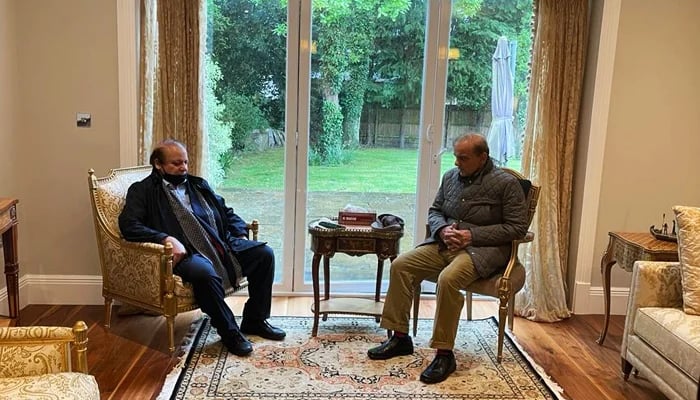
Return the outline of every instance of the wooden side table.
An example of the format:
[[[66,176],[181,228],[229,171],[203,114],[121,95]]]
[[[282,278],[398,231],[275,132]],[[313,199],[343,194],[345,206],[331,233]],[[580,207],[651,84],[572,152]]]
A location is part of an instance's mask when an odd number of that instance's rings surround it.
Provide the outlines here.
[[[596,342],[601,346],[604,342],[608,329],[610,314],[610,294],[611,288],[610,279],[612,266],[616,263],[626,271],[631,272],[635,261],[678,261],[678,256],[677,243],[673,242],[658,240],[648,232],[643,233],[619,232],[609,232],[609,243],[605,251],[601,260],[601,272],[603,280],[605,307],[605,319],[603,329],[599,337]]]
[[[0,232],[2,238],[8,299],[9,317],[13,319],[19,318],[19,295],[18,274],[19,268],[17,242],[17,228],[18,222],[16,209],[17,199],[0,197]]]
[[[379,231],[373,230],[369,227],[355,227],[344,229],[331,229],[309,226],[308,231],[311,236],[311,250],[313,251],[312,272],[314,299],[312,310],[314,317],[312,336],[317,335],[320,314],[326,320],[328,314],[343,314],[366,315],[375,316],[378,320],[383,310],[383,304],[380,300],[381,284],[384,260],[389,259],[393,261],[399,253],[400,239],[403,235],[403,231]],[[359,256],[373,254],[378,257],[375,293],[374,299],[352,298],[342,297],[330,298],[330,260],[338,252],[353,256]],[[324,286],[324,295],[323,300],[320,299],[319,288],[319,269],[321,257],[323,258]]]

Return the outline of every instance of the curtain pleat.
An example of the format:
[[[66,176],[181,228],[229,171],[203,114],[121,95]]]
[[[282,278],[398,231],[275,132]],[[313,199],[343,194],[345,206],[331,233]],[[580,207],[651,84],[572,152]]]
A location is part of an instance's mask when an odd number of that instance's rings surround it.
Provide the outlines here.
[[[166,1],[142,0],[141,45],[141,100],[140,155],[145,163],[153,146],[165,139],[175,139],[185,144],[188,150],[190,173],[200,174],[202,164],[203,122],[201,117],[202,105],[201,75],[203,58],[201,54],[200,44],[203,26],[200,22],[204,11],[202,1],[196,0],[170,0]]]
[[[520,257],[528,272],[524,289],[516,295],[515,308],[517,314],[535,321],[557,321],[570,316],[566,301],[565,280],[569,246],[574,158],[580,108],[588,30],[588,0],[535,0],[535,20],[529,102],[522,161],[524,174],[541,186],[540,198],[531,229],[535,234],[536,240],[529,246],[521,248]]]

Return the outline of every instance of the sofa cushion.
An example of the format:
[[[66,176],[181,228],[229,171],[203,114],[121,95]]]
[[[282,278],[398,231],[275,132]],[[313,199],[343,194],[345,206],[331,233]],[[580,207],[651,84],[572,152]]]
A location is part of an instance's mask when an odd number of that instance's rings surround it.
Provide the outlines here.
[[[689,376],[696,380],[700,374],[700,317],[684,313],[682,309],[673,308],[645,307],[638,309],[634,325],[634,334],[644,341]]]
[[[681,206],[675,206],[673,209],[678,227],[678,242],[679,260],[681,264],[681,271],[683,294],[683,307],[685,312],[691,314],[700,315],[700,208]]]
[[[0,399],[10,399],[14,400],[43,398],[50,399],[64,399],[81,400],[100,399],[100,394],[98,386],[94,376],[81,373],[66,372],[34,376],[11,378],[0,378]]]

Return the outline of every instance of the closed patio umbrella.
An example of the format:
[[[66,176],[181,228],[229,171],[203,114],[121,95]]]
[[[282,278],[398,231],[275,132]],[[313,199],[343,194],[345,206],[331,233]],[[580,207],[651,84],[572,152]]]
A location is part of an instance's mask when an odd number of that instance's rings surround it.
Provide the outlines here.
[[[514,155],[513,132],[513,78],[510,66],[510,53],[509,44],[507,38],[503,36],[499,38],[492,60],[492,97],[491,101],[492,109],[492,119],[487,136],[491,157],[501,165],[505,165],[509,159],[512,159]]]

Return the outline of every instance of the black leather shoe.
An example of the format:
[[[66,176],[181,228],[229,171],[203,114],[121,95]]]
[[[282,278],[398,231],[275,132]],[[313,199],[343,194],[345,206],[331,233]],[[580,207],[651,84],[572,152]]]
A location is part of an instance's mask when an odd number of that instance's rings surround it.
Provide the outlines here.
[[[386,360],[394,357],[413,354],[413,344],[410,336],[407,335],[402,337],[393,336],[378,346],[373,348],[369,349],[367,353],[369,358],[375,360]]]
[[[251,335],[256,335],[263,338],[271,340],[283,340],[287,334],[282,329],[271,326],[266,320],[250,321],[244,319],[242,322],[240,327],[242,332]]]
[[[430,384],[441,382],[445,380],[450,374],[456,370],[456,362],[453,352],[448,355],[442,355],[438,354],[427,368],[420,374],[420,381]]]
[[[246,338],[238,331],[232,331],[222,337],[221,340],[224,345],[230,353],[239,356],[247,356],[253,351],[253,347],[250,341]]]

